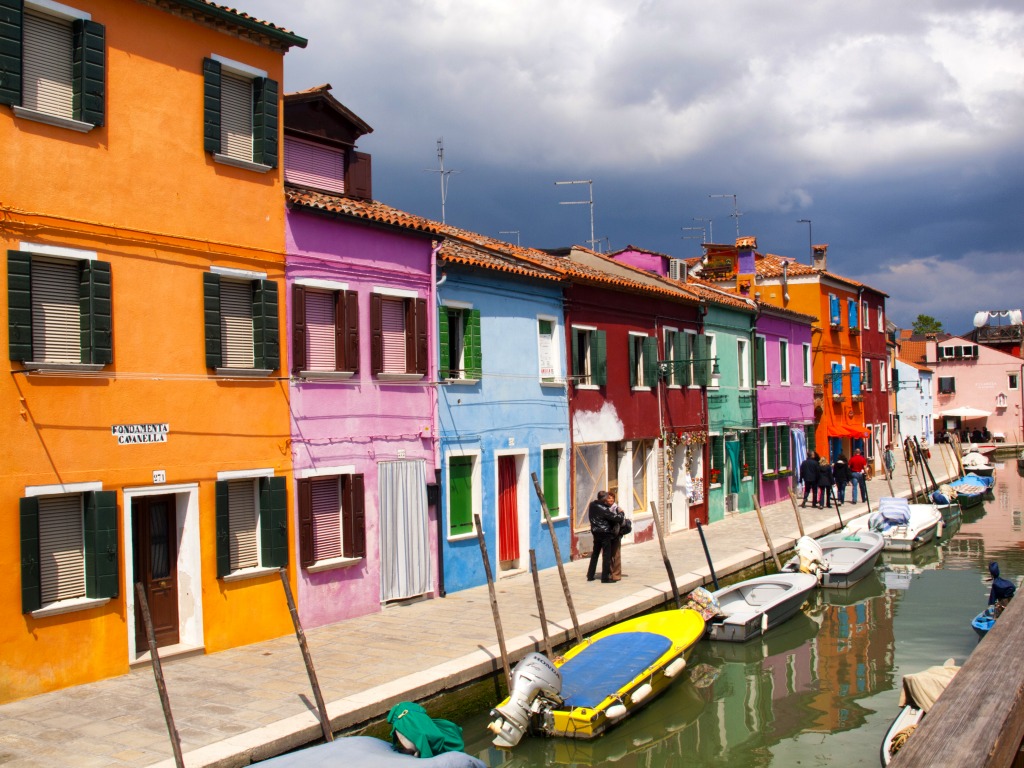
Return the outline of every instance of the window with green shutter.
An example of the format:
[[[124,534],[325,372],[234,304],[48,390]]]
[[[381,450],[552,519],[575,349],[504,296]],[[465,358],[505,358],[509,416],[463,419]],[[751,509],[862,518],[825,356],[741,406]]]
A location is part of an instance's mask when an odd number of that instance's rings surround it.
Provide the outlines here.
[[[203,273],[205,350],[207,367],[216,369],[264,371],[268,373],[280,368],[280,347],[278,291],[276,282],[271,280],[225,277],[215,272]]]
[[[637,334],[629,334],[629,363],[631,388],[650,388],[657,385],[657,367],[658,353],[656,337]]]
[[[106,365],[113,362],[111,264],[91,259],[60,258],[20,251],[8,251],[9,358],[29,364],[45,364],[49,367],[64,365]]]
[[[756,382],[759,384],[767,383],[767,339],[762,336],[756,336],[755,358]]]
[[[215,161],[252,170],[264,172],[277,167],[279,148],[279,84],[246,65],[216,56],[203,60],[204,92],[204,149],[213,155]]]
[[[284,567],[288,563],[287,501],[286,478],[274,477],[244,478],[217,481],[215,488],[216,557],[218,578],[222,578],[235,572],[260,568]]]
[[[743,476],[751,476],[756,470],[756,436],[754,430],[745,430],[740,433],[741,442],[742,466]]]
[[[449,536],[457,536],[472,533],[474,529],[473,516],[473,475],[475,456],[448,456],[448,484]]]
[[[709,480],[712,485],[718,484],[722,482],[722,474],[724,470],[725,461],[724,454],[724,437],[720,435],[709,435],[710,467],[710,475]]]
[[[790,428],[786,425],[780,425],[778,428],[778,445],[779,449],[778,456],[778,469],[782,470],[791,469],[791,464],[790,457],[791,453],[790,440]]]
[[[775,425],[761,426],[761,439],[763,450],[762,456],[763,460],[762,474],[771,474],[775,472],[778,467],[777,462],[778,457],[777,446],[777,433]]]
[[[573,382],[578,385],[604,386],[607,382],[606,332],[590,328],[573,327],[571,331],[572,343],[572,372]]]
[[[548,510],[552,518],[560,518],[564,513],[562,508],[561,477],[562,449],[555,448],[553,449],[544,449],[542,455],[542,465],[543,483],[542,488]]]
[[[21,498],[20,503],[22,610],[26,614],[53,604],[85,597],[93,599],[113,598],[119,594],[118,573],[119,569],[118,518],[115,491],[93,491],[81,493]]]
[[[481,326],[480,311],[476,309],[447,306],[442,306],[439,316],[440,372],[441,378],[449,380],[467,380],[478,381],[482,376]]]
[[[816,425],[812,423],[804,425],[806,448],[807,451],[816,450],[815,446],[816,444]]]
[[[88,14],[66,6],[38,5],[20,0],[0,0],[0,103],[10,104],[18,117],[84,132],[105,124],[105,26],[90,19]]]

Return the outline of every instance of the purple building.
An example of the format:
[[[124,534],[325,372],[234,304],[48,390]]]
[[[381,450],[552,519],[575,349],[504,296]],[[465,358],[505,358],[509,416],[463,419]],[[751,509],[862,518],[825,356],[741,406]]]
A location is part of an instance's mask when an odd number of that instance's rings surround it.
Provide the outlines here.
[[[761,504],[770,504],[787,498],[789,489],[795,483],[798,465],[806,457],[807,445],[813,445],[814,411],[814,389],[812,381],[812,317],[788,310],[758,302],[759,313],[756,322],[755,368],[759,455],[759,495]]]
[[[370,156],[355,151],[355,141],[371,129],[330,95],[328,86],[285,96],[285,173],[287,205],[287,315],[289,327],[288,385],[291,410],[291,450],[295,471],[294,528],[298,538],[292,555],[297,566],[297,602],[303,623],[310,628],[377,611],[386,603],[433,594],[437,587],[437,502],[428,502],[428,485],[436,483],[437,451],[433,426],[436,420],[434,347],[436,243],[441,240],[428,222],[371,200]]]

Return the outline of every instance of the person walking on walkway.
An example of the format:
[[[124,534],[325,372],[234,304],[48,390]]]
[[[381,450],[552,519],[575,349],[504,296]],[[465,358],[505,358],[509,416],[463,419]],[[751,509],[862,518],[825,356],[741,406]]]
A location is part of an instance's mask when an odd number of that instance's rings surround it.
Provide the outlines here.
[[[812,507],[816,507],[818,503],[818,490],[817,486],[818,480],[819,466],[817,454],[814,450],[809,450],[807,454],[807,458],[802,462],[799,468],[799,477],[804,486],[803,495],[802,507],[806,507],[808,496],[811,495],[811,503]]]
[[[848,464],[844,454],[840,452],[832,466],[833,478],[835,482],[837,490],[837,501],[842,506],[845,502],[845,494],[846,486],[850,483],[852,475]]]
[[[852,456],[849,461],[849,467],[852,478],[852,503],[856,504],[858,500],[858,488],[861,492],[865,503],[869,501],[864,473],[867,465],[867,461],[859,448],[855,448]]]
[[[883,455],[883,460],[886,472],[889,479],[893,478],[896,465],[896,461],[892,444],[888,443]]]
[[[593,581],[596,577],[597,558],[601,557],[601,583],[612,583],[611,570],[615,544],[619,541],[617,531],[624,516],[615,504],[615,494],[603,490],[598,492],[596,500],[589,505],[588,513],[593,541],[593,548],[587,574],[588,581]]]
[[[832,498],[832,488],[834,480],[831,466],[825,456],[822,456],[819,461],[818,474],[819,503],[819,508],[823,508],[826,506],[831,506]]]

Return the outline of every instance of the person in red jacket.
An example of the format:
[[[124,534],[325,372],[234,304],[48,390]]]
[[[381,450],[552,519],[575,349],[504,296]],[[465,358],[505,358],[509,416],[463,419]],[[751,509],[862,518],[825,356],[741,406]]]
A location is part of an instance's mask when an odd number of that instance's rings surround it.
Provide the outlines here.
[[[863,455],[860,449],[854,449],[853,454],[848,463],[851,474],[851,481],[852,493],[851,502],[856,505],[858,498],[858,488],[861,491],[864,501],[868,502],[868,497],[864,473],[867,465],[867,461]]]

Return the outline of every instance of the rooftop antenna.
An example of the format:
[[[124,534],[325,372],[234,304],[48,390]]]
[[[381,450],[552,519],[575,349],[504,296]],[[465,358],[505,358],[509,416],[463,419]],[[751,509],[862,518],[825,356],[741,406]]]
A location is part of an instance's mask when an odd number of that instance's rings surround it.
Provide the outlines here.
[[[707,223],[707,229],[705,242],[712,243],[714,242],[713,229],[713,219],[711,218],[694,217],[693,220],[698,222]]]
[[[590,238],[588,242],[592,250],[596,251],[598,242],[595,238],[594,227],[593,180],[572,180],[568,181],[556,181],[554,185],[570,185],[587,184],[589,188],[589,200],[577,201],[562,201],[558,203],[561,205],[577,205],[586,204],[590,206]]]
[[[736,220],[736,237],[739,238],[740,234],[739,218],[742,214],[738,210],[737,195],[733,194],[710,194],[709,198],[733,198],[733,213],[730,215]]]
[[[520,247],[520,230],[505,230],[503,231],[499,231],[499,234],[507,235],[514,234],[516,235],[516,241],[517,247]]]
[[[694,234],[685,234],[681,236],[681,239],[699,239],[702,243],[706,242],[706,232],[704,226],[693,226],[691,227],[682,227],[681,230],[685,232],[690,231],[697,231],[701,233],[700,235]]]
[[[444,148],[443,137],[437,138],[437,154],[439,162],[439,169],[423,169],[428,172],[439,173],[441,197],[441,223],[445,223],[447,193],[450,176],[462,172],[457,170],[446,170],[444,166]]]

